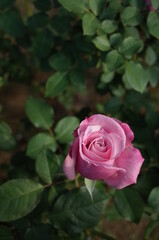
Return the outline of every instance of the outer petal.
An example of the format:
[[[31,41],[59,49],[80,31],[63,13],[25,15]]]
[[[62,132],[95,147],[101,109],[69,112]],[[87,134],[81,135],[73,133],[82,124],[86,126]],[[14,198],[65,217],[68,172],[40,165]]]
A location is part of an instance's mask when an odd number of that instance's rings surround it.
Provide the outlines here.
[[[116,166],[122,168],[126,170],[125,172],[117,172],[115,173],[107,179],[105,181],[107,184],[118,189],[121,189],[129,185],[136,183],[138,175],[140,171],[140,169],[144,160],[141,155],[140,151],[138,149],[131,147],[127,147],[116,160]]]
[[[79,156],[76,166],[77,173],[78,171],[82,176],[92,180],[104,180],[108,178],[112,175],[119,171],[124,172],[125,170],[123,168],[115,167],[111,165],[110,166],[106,164],[101,164],[91,163],[84,160],[80,157]]]
[[[134,135],[132,131],[127,123],[122,123],[120,120],[113,118],[119,125],[120,123],[120,125],[123,129],[125,133],[126,137],[126,145],[129,146],[130,146],[133,139],[134,139]]]
[[[64,159],[63,167],[63,171],[67,177],[67,178],[71,180],[75,179],[75,174],[76,176],[75,171],[75,159],[74,159],[68,154],[65,160]]]
[[[126,144],[127,146],[131,145],[132,140],[134,139],[134,135],[128,124],[124,123],[121,123],[121,126],[124,130],[126,137]]]
[[[67,178],[72,180],[75,179],[76,174],[75,167],[78,156],[78,148],[79,140],[78,138],[76,139],[75,140],[71,146],[69,150],[69,153],[64,161],[63,166],[63,171],[67,177]]]

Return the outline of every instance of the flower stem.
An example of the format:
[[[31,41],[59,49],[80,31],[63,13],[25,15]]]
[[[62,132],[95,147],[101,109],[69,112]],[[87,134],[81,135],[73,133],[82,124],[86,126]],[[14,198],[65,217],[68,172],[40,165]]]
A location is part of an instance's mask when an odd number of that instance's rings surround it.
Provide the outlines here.
[[[80,176],[80,174],[77,174],[75,180],[75,185],[78,189],[79,187],[79,181],[78,180]]]

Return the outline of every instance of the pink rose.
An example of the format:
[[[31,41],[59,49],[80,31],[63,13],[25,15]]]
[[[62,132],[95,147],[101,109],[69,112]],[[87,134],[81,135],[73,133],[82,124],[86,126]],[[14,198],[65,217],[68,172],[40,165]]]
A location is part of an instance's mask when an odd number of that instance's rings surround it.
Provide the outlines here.
[[[96,114],[82,121],[78,128],[74,131],[74,135],[75,139],[70,148],[67,156],[64,162],[63,166],[63,170],[66,176],[70,179],[74,179],[76,174],[76,173],[80,173],[83,177],[93,180],[104,180],[108,185],[116,188],[121,189],[131,184],[136,183],[138,174],[139,174],[141,166],[144,160],[141,155],[140,151],[133,147],[132,143],[131,143],[134,137],[133,133],[130,128],[126,123],[123,123],[116,119],[105,116],[100,114]]]

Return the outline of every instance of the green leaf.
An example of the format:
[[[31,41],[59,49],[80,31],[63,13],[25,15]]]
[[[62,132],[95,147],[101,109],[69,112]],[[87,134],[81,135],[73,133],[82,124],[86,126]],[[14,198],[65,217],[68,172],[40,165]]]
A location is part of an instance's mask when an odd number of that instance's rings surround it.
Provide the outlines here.
[[[43,239],[51,240],[56,239],[56,235],[55,237],[51,226],[52,225],[46,224],[39,224],[41,225],[32,226],[27,229],[25,235],[25,240],[45,240]]]
[[[86,229],[94,226],[98,223],[100,219],[107,201],[108,201],[108,197],[105,193],[101,193],[99,190],[95,189],[94,192],[94,200],[92,204],[92,202],[86,188],[82,186],[82,188],[73,190],[60,196],[56,202],[55,203],[53,207],[50,219],[52,224],[57,228],[62,229],[65,231],[73,233],[78,233]]]
[[[0,150],[4,151],[9,150],[11,150],[15,147],[16,143],[14,137],[12,136],[12,132],[10,128],[7,124],[2,121],[0,121]]]
[[[157,12],[152,11],[151,12],[150,11],[147,19],[147,23],[148,29],[150,34],[158,39],[159,39],[159,14],[155,13]]]
[[[43,27],[48,24],[49,20],[48,15],[45,13],[39,12],[41,13],[37,13],[33,15],[27,19],[27,24],[29,28],[35,30],[39,28]]]
[[[103,83],[108,83],[112,81],[114,77],[114,72],[111,72],[110,71],[102,73],[100,77],[100,81]]]
[[[151,3],[154,8],[154,9],[158,9],[159,7],[159,1],[157,0],[151,0]]]
[[[48,183],[52,183],[52,180],[54,176],[58,173],[61,167],[61,164],[57,156],[51,151],[47,149],[45,149],[37,156],[36,165],[36,170],[38,174],[44,182]]]
[[[102,65],[103,69],[103,73],[101,75],[101,79],[100,77],[101,81],[101,82],[106,83],[108,83],[112,81],[114,77],[115,73],[109,70],[107,64],[103,62]]]
[[[115,193],[115,203],[118,210],[122,216],[123,216],[127,219],[137,223],[139,222],[142,216],[144,205],[143,201],[139,193],[136,191],[132,189],[128,188],[125,188],[121,190],[117,190]]]
[[[104,20],[101,24],[101,31],[102,29],[105,33],[109,34],[112,33],[118,28],[114,21],[112,20]]]
[[[12,234],[9,228],[5,226],[0,225],[0,239],[3,240],[13,240],[14,239]]]
[[[117,50],[113,50],[109,52],[106,56],[105,62],[107,66],[110,71],[113,71],[117,69],[123,65],[124,63],[124,59],[121,54],[119,54]]]
[[[54,114],[53,110],[48,103],[43,100],[44,99],[30,97],[29,98],[26,103],[25,110],[26,114],[29,119],[33,124],[35,127],[39,128],[48,129],[52,126],[53,122],[53,114]]]
[[[49,55],[54,44],[54,40],[53,35],[48,29],[44,29],[44,30],[39,31],[33,39],[32,42],[32,47],[33,51],[38,58],[43,58],[48,56]]]
[[[110,38],[110,43],[112,47],[116,47],[120,45],[121,41],[122,38],[120,33],[115,33],[111,35]]]
[[[50,96],[55,97],[61,94],[65,89],[67,85],[67,72],[58,72],[54,73],[51,77],[50,76],[46,84],[46,88],[45,93],[48,98]]]
[[[59,3],[65,8],[69,11],[77,14],[83,14],[86,10],[87,1],[85,0],[66,0],[68,1],[64,0],[58,0]]]
[[[145,57],[146,63],[150,66],[154,65],[157,60],[157,56],[155,51],[154,50],[151,46],[148,46],[146,50],[146,54]]]
[[[63,71],[68,70],[71,65],[71,63],[70,58],[62,53],[58,53],[53,55],[52,55],[50,59],[49,58],[49,63],[52,68],[58,71]]]
[[[106,36],[97,36],[93,41],[94,44],[98,49],[102,51],[106,51],[110,50],[110,44]]]
[[[20,16],[19,12],[15,10],[11,9],[10,10],[3,12],[0,15],[0,28],[6,33],[14,37],[22,37],[24,35],[25,31],[24,25]]]
[[[45,149],[49,149],[53,151],[54,153],[56,150],[56,145],[54,139],[49,134],[45,133],[38,133],[38,134],[32,137],[29,141],[27,147],[27,154],[26,152],[27,156],[28,156],[32,158],[36,159],[39,153],[43,151]]]
[[[93,203],[93,192],[96,182],[96,181],[85,178],[84,180],[85,184],[86,187],[91,197]]]
[[[142,48],[143,44],[141,40],[134,38],[130,36],[130,37],[125,38],[121,45],[120,46],[119,50],[123,55],[124,53],[125,57],[130,58]]]
[[[33,2],[37,9],[41,11],[47,11],[51,9],[51,4],[50,0],[44,0],[46,1],[40,0],[36,0]]]
[[[79,119],[75,117],[71,116],[67,116],[67,117],[62,118],[57,124],[55,128],[55,135],[57,140],[61,143],[67,143],[72,141],[73,139],[73,131],[78,127],[79,123]]]
[[[105,105],[104,106],[105,113],[107,113],[112,114],[112,115],[121,111],[122,106],[122,102],[121,98],[117,97],[111,97],[111,98],[107,100]]]
[[[150,193],[148,200],[148,204],[157,212],[159,212],[159,187],[155,187],[155,189],[154,187]]]
[[[158,83],[159,79],[159,68],[157,67],[150,66],[152,67],[148,68],[149,77],[149,81],[152,87],[156,87]]]
[[[134,90],[138,91],[139,92],[143,93],[147,85],[149,78],[149,77],[147,73],[143,68],[141,64],[133,62],[128,62],[126,65],[126,75],[128,82]]]
[[[153,220],[155,221],[150,220],[152,221],[146,226],[144,238],[146,240],[152,239],[150,238],[151,236],[151,234],[154,229],[159,225],[159,220]]]
[[[18,219],[23,217],[29,213],[36,207],[40,200],[41,195],[43,191],[43,186],[40,184],[28,179],[17,179],[15,180],[11,180],[7,182],[0,186],[0,221],[4,222],[11,221]]]
[[[80,87],[81,86],[85,86],[86,79],[84,73],[79,69],[73,69],[70,73],[70,74],[69,76],[72,83],[73,84]]]
[[[95,34],[99,24],[99,21],[98,20],[93,14],[87,13],[83,16],[82,20],[82,24],[83,32],[84,35],[88,35],[91,36]]]
[[[141,1],[135,0],[129,0],[128,2],[133,6],[139,9],[143,10],[144,7],[145,9],[145,2],[147,1],[143,0],[139,0]]]
[[[95,0],[97,1],[93,0],[89,0],[89,5],[92,12],[93,12],[97,17],[98,13],[99,15],[102,10],[105,4],[105,0]]]
[[[158,176],[159,172],[158,170],[154,168],[150,168],[146,173],[142,174],[138,181],[137,185],[135,185],[136,188],[146,200],[147,201],[149,195],[152,189],[159,185],[159,180]]]
[[[12,5],[14,4],[15,0],[0,0],[0,9],[3,9],[8,8]]]
[[[132,26],[136,26],[140,23],[142,19],[142,15],[139,12],[135,7],[127,6],[129,7],[124,8],[123,12],[121,14],[121,19],[124,25]]]

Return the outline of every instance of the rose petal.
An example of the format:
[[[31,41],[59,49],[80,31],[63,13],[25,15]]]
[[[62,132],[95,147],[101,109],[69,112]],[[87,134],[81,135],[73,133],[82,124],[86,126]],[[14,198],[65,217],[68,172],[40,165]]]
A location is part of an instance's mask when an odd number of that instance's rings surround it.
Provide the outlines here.
[[[96,126],[96,129],[98,125],[101,128],[99,129],[103,129],[108,133],[114,133],[119,136],[123,141],[125,145],[126,141],[126,138],[125,133],[123,129],[118,122],[114,120],[114,119],[101,114],[96,114],[88,118],[87,118],[83,121],[81,123],[79,127],[79,136],[80,134],[80,133],[86,131],[87,127],[90,126]]]
[[[80,157],[79,157],[76,165],[76,169],[82,176],[92,180],[104,180],[108,178],[112,175],[118,171],[125,171],[124,169],[112,166],[112,165],[110,166],[102,163],[102,164],[91,163],[84,160]]]
[[[104,181],[107,183],[107,184],[118,189],[121,189],[129,185],[136,183],[138,175],[140,171],[140,169],[144,160],[141,155],[140,151],[138,149],[131,147],[127,147],[115,161],[117,167],[122,168],[126,170],[125,172],[121,172],[119,171],[114,174]]]
[[[123,129],[125,133],[126,137],[126,146],[131,146],[131,143],[134,138],[134,135],[131,129],[128,124],[124,123],[123,124],[120,120],[113,118],[116,122],[120,124],[120,125]]]
[[[75,179],[75,174],[76,176],[75,171],[75,160],[72,158],[71,158],[69,154],[68,154],[65,160],[64,159],[63,167],[63,171],[67,177],[67,178],[72,180]]]
[[[112,147],[111,156],[110,158],[112,159],[113,157],[113,159],[119,156],[124,149],[125,147],[125,145],[122,139],[117,135],[113,133],[110,133],[109,135],[109,139],[110,137],[112,144],[111,142]]]
[[[84,144],[80,144],[80,151],[79,149],[80,155],[81,157],[88,162],[104,162],[108,159],[106,158],[107,156],[105,155],[105,158],[102,157],[96,154],[92,151],[88,150]]]
[[[134,135],[128,124],[124,123],[121,123],[121,126],[124,130],[126,137],[126,145],[129,146],[130,146],[133,139],[134,139]]]
[[[73,180],[71,179],[75,179],[76,174],[75,167],[78,154],[78,148],[79,140],[77,137],[73,143],[70,148],[69,153],[64,161],[63,166],[63,171],[67,177],[67,178]]]

